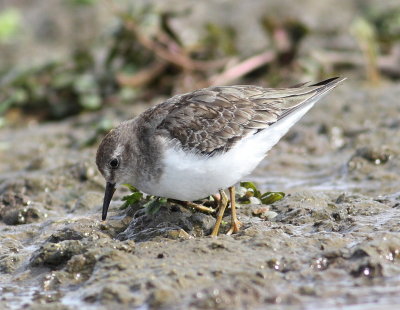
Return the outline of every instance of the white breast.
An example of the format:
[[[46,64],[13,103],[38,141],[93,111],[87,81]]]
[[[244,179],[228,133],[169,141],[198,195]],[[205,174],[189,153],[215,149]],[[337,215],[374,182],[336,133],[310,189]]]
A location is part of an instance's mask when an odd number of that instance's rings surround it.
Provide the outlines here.
[[[286,117],[270,127],[254,135],[250,135],[244,138],[239,142],[228,152],[210,157],[199,154],[189,153],[184,151],[177,146],[165,149],[163,160],[164,167],[162,176],[157,184],[147,184],[142,190],[148,194],[180,200],[189,201],[200,199],[212,194],[217,193],[219,189],[225,189],[233,185],[252,172],[269,151],[289,129],[293,125],[314,105],[314,101]]]

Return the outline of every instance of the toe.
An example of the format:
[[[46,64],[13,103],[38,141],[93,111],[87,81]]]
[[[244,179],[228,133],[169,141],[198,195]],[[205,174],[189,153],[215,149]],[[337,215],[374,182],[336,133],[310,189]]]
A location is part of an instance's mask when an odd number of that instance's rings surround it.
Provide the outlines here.
[[[235,221],[231,226],[227,233],[227,235],[232,235],[230,234],[235,233],[239,232],[240,228],[242,225],[243,224],[239,221]]]

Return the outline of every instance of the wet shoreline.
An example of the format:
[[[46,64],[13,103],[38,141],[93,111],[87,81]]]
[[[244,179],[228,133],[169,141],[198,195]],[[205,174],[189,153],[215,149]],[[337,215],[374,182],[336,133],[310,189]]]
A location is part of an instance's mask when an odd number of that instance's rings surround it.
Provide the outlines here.
[[[169,204],[154,215],[147,215],[139,205],[121,211],[119,199],[128,192],[120,188],[111,206],[108,222],[100,222],[104,181],[93,164],[96,145],[84,145],[93,134],[90,128],[105,116],[118,122],[120,115],[135,115],[135,108],[124,106],[79,116],[57,123],[38,124],[19,128],[3,128],[0,133],[2,160],[0,164],[0,308],[17,309],[25,306],[34,309],[72,309],[76,307],[103,309],[114,307],[121,309],[218,309],[241,308],[264,309],[338,309],[343,306],[362,308],[366,305],[379,309],[400,304],[400,197],[399,132],[398,109],[399,86],[387,84],[375,89],[351,81],[338,89],[313,108],[270,153],[248,180],[255,181],[262,190],[284,191],[288,196],[265,209],[276,213],[276,217],[269,218],[256,211],[263,205],[244,205],[239,207],[239,217],[245,227],[235,236],[220,235],[216,240],[207,236],[215,220],[212,216]],[[229,211],[224,219],[229,224]]]

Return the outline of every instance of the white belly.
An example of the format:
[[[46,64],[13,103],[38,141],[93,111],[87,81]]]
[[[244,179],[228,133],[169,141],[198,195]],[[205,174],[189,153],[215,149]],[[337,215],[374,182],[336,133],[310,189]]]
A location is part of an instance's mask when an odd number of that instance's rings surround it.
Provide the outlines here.
[[[210,157],[194,154],[188,154],[175,148],[170,148],[166,153],[164,159],[165,167],[161,178],[159,182],[153,189],[155,195],[165,197],[181,200],[196,200],[218,192],[219,189],[225,189],[233,185],[243,177],[251,172],[263,158],[263,155],[257,155],[248,149],[234,148],[226,153]]]
[[[245,137],[226,153],[215,155],[211,157],[192,153],[188,153],[177,147],[171,147],[165,150],[163,161],[164,168],[162,176],[157,184],[148,184],[142,190],[147,193],[153,195],[180,200],[189,201],[200,199],[216,193],[221,189],[225,189],[235,184],[247,175],[251,173],[266,155],[267,151],[271,149],[289,129],[296,122],[312,107],[313,103],[310,104],[283,119],[277,123],[259,133]]]

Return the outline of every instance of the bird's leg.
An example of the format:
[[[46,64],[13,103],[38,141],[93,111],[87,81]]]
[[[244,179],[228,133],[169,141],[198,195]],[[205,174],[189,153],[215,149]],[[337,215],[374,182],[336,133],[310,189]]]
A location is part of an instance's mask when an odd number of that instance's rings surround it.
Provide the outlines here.
[[[240,221],[237,218],[236,208],[235,195],[235,188],[236,187],[233,186],[229,187],[230,198],[231,212],[231,226],[228,232],[227,231],[227,235],[231,235],[233,233],[237,233],[242,225]]]
[[[216,194],[214,195],[212,195],[212,196],[214,200],[214,208],[211,208],[198,204],[188,201],[186,201],[184,202],[185,206],[193,208],[203,212],[210,213],[214,213],[217,211],[220,204],[220,199],[221,201],[220,195]]]
[[[221,196],[219,194],[216,194],[212,195],[212,196],[214,200],[214,206],[215,210],[218,210],[218,208],[220,204]]]
[[[225,209],[226,209],[228,202],[227,196],[223,190],[220,190],[220,196],[218,210],[219,208],[218,213],[215,225],[211,234],[211,236],[216,237],[218,234],[220,225],[222,221]]]
[[[185,206],[193,208],[198,210],[202,212],[211,213],[215,213],[216,211],[215,209],[207,207],[202,205],[187,201],[184,201]]]

